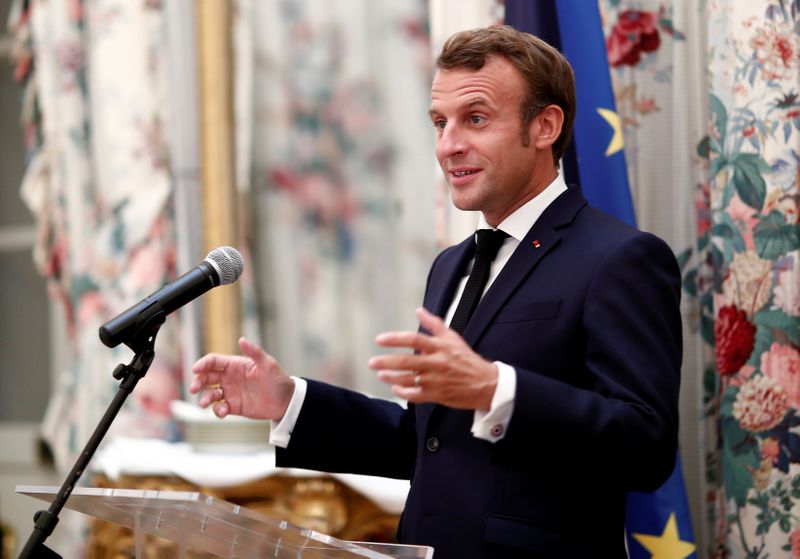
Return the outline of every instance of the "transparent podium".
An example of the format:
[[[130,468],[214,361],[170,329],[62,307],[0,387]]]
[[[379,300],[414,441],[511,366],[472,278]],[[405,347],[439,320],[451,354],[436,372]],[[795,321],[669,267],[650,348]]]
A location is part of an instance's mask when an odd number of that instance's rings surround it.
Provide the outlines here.
[[[228,558],[325,559],[339,559],[365,557],[376,559],[433,559],[433,549],[429,547],[344,541],[312,530],[304,529],[277,518],[195,492],[112,489],[78,487],[74,489],[65,506],[94,517],[128,527],[134,532],[137,559],[144,557],[144,535],[149,534],[170,540],[178,545],[178,557],[185,557],[188,549]],[[50,502],[58,492],[58,487],[16,486],[16,492]]]

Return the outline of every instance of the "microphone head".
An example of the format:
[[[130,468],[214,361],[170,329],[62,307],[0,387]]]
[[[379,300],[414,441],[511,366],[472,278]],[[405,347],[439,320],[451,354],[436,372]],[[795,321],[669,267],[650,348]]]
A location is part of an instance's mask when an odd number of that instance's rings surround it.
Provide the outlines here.
[[[226,285],[235,282],[241,275],[243,271],[244,265],[243,257],[237,249],[229,246],[223,246],[210,251],[205,260],[211,264],[217,271],[221,285]]]

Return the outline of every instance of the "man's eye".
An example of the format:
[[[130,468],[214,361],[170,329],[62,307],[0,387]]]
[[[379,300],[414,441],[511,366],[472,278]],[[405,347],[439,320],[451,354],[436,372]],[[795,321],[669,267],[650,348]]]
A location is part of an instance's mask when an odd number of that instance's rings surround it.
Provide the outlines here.
[[[433,122],[435,128],[439,130],[443,130],[446,124],[446,121],[442,119],[438,119]]]
[[[481,124],[484,120],[485,119],[481,116],[477,115],[470,115],[470,120],[472,124]]]

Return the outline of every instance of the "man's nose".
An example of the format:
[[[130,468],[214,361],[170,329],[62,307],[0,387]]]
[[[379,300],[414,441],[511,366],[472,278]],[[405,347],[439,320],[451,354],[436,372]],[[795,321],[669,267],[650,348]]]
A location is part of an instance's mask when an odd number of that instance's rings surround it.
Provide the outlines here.
[[[467,151],[467,139],[463,129],[456,125],[451,124],[447,124],[442,131],[438,139],[436,147],[437,153],[440,157],[447,157],[455,155],[462,154]]]

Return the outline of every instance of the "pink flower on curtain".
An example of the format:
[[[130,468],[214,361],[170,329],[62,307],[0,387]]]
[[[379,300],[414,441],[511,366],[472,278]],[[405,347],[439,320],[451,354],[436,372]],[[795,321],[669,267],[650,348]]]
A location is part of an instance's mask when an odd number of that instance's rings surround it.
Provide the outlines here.
[[[773,24],[756,29],[755,34],[749,41],[749,46],[753,49],[755,57],[761,66],[762,78],[768,80],[781,79],[791,72],[798,61],[798,49],[795,43],[796,38],[790,34],[782,33],[780,29]]]
[[[792,556],[797,559],[800,559],[800,529],[796,529],[791,532],[790,537],[790,541]]]
[[[699,238],[709,232],[712,225],[711,218],[710,195],[710,185],[707,181],[698,185],[699,187],[696,192],[695,201],[695,206],[697,218],[696,227],[696,236]]]
[[[33,58],[31,53],[25,53],[18,56],[13,74],[13,79],[17,82],[23,83],[30,75],[33,67]]]
[[[639,63],[643,52],[652,52],[658,49],[660,42],[660,37],[656,27],[657,19],[657,13],[632,10],[625,10],[620,13],[618,20],[606,42],[606,47],[610,64],[615,67],[623,65],[635,66]]]
[[[768,351],[761,354],[761,370],[765,375],[774,380],[783,387],[787,395],[789,404],[795,408],[800,408],[800,351],[792,346],[773,342]]]
[[[67,7],[70,20],[76,22],[82,22],[84,14],[83,3],[79,0],[69,0],[67,3]]]
[[[76,318],[79,325],[89,324],[93,321],[101,320],[105,318],[108,311],[104,296],[97,291],[93,290],[84,293],[78,300],[77,305]]]
[[[636,101],[636,110],[638,114],[645,115],[660,111],[655,98],[656,97],[644,97]]]
[[[731,199],[727,209],[730,216],[738,226],[746,247],[749,251],[754,249],[753,230],[759,222],[759,214],[751,207],[747,205],[737,196],[733,196]]]
[[[732,387],[739,387],[746,383],[754,374],[757,370],[755,366],[745,364],[739,368],[738,372],[734,375],[730,377],[729,385]]]
[[[85,63],[85,53],[83,45],[76,40],[61,41],[57,46],[57,58],[60,70],[59,75],[61,79],[61,86],[68,90],[70,90],[77,85],[77,72],[81,70]]]
[[[714,325],[715,335],[715,350],[719,374],[725,376],[734,374],[745,364],[753,349],[755,341],[755,326],[748,321],[745,313],[734,306],[730,305],[721,308]]]
[[[739,422],[743,429],[753,432],[760,432],[769,430],[778,425],[783,418],[787,410],[787,400],[783,387],[769,377],[759,376],[751,379],[740,388],[733,406],[733,415]]]
[[[329,174],[313,171],[303,172],[284,166],[276,166],[268,171],[268,180],[278,188],[290,194],[305,211],[308,219],[316,225],[323,227],[330,227],[340,223],[351,223],[355,218],[358,212],[357,204],[349,189],[343,188],[341,184],[337,184]]]

